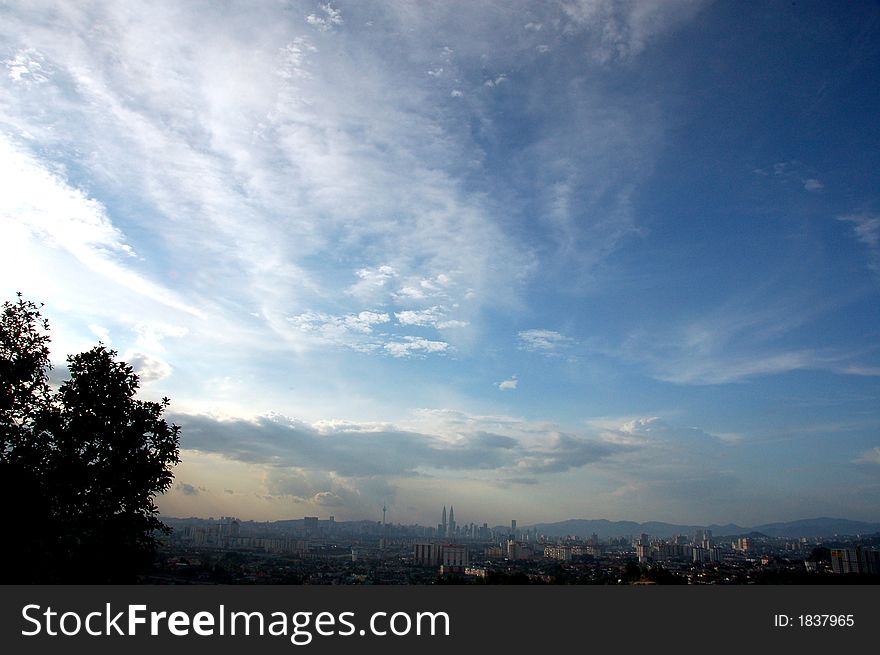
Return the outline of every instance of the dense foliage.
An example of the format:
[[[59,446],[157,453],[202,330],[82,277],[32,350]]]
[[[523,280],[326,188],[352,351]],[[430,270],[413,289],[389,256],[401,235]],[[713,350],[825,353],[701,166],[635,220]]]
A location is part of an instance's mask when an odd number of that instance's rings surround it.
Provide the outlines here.
[[[69,378],[54,390],[48,381],[50,370],[48,324],[41,316],[40,307],[19,297],[15,303],[4,302],[0,325],[0,495],[10,511],[4,512],[11,532],[2,540],[2,582],[132,582],[153,558],[158,534],[169,531],[159,519],[154,496],[170,488],[173,478],[171,467],[179,462],[179,428],[161,417],[169,402],[165,397],[160,403],[137,400],[138,378],[130,365],[116,361],[116,352],[101,345],[67,358]]]

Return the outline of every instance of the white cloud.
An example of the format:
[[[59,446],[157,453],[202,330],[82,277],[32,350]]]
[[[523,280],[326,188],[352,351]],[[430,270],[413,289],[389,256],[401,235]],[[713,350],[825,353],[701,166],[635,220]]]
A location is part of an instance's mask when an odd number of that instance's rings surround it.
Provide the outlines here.
[[[354,316],[346,316],[344,320],[346,325],[352,329],[360,332],[368,334],[372,332],[372,326],[389,322],[390,317],[387,313],[368,311],[363,311]]]
[[[173,369],[167,362],[155,356],[134,350],[130,350],[123,355],[122,360],[131,365],[135,372],[139,377],[142,383],[149,383],[163,380],[171,376]]]
[[[120,286],[143,297],[198,317],[201,312],[144,276],[132,270],[138,259],[122,232],[112,222],[104,205],[69,183],[61,172],[50,170],[34,157],[0,133],[0,220],[11,229],[5,240],[5,274],[11,279],[32,267],[19,260],[32,258],[33,243],[40,243],[44,247],[67,253],[88,270],[102,278],[105,284]]]
[[[839,372],[846,374],[867,377],[880,377],[880,367],[875,366],[847,365],[840,368]]]
[[[323,491],[315,494],[312,498],[312,502],[319,506],[328,507],[336,507],[343,506],[345,503],[344,499],[336,492],[328,491]]]
[[[48,170],[28,154],[14,146],[12,142],[0,136],[0,177],[4,185],[0,214],[6,223],[16,222],[28,228],[36,236],[52,247],[65,249],[90,268],[104,268],[119,265],[107,256],[132,257],[134,253],[119,229],[114,226],[102,204],[66,182],[59,174]]]
[[[3,62],[7,66],[9,76],[14,82],[28,84],[39,84],[49,80],[48,72],[45,67],[45,61],[41,54],[32,48],[27,50],[19,51],[14,57]]]
[[[506,74],[500,74],[494,78],[485,81],[484,86],[491,88],[498,86],[507,81],[507,77]]]
[[[329,3],[319,5],[320,9],[324,15],[315,14],[311,14],[306,17],[307,23],[318,28],[323,31],[327,31],[343,24],[343,19],[340,11],[336,9]]]
[[[392,299],[398,302],[405,303],[433,298],[449,299],[451,294],[456,292],[456,286],[452,278],[444,273],[439,273],[435,276],[425,278],[412,275],[400,283],[399,288],[393,292]]]
[[[872,250],[880,249],[880,215],[876,215],[867,213],[859,213],[838,217],[838,220],[853,224],[853,230],[858,240],[866,245]]]
[[[663,426],[661,417],[648,417],[638,418],[627,421],[620,425],[619,430],[627,434],[641,434],[650,433],[655,426]]]
[[[772,171],[775,176],[785,183],[802,185],[802,188],[807,191],[816,193],[822,191],[826,185],[817,177],[814,171],[809,166],[798,160],[789,160],[774,163],[772,166]],[[767,170],[763,168],[755,168],[752,173],[766,178],[769,174]]]
[[[430,353],[440,353],[447,352],[449,348],[449,344],[442,341],[431,340],[420,337],[408,336],[404,336],[401,341],[394,341],[385,343],[383,347],[391,356],[398,358],[414,356],[418,356]]]
[[[137,335],[136,344],[139,348],[152,352],[161,352],[165,350],[162,341],[169,337],[178,338],[185,336],[188,332],[187,327],[173,325],[160,322],[153,322],[149,323],[140,323],[133,326],[132,331]]]
[[[508,390],[513,390],[517,389],[518,383],[517,376],[514,375],[509,379],[501,382],[497,384],[499,390],[503,391]]]
[[[457,320],[453,320],[441,321],[436,324],[437,329],[442,330],[447,329],[451,329],[467,327],[470,323],[467,321]]]
[[[853,224],[853,231],[858,241],[864,244],[868,249],[868,268],[875,272],[880,272],[880,215],[872,213],[862,212],[839,216],[837,220],[848,223]]]
[[[445,320],[449,310],[442,306],[436,305],[432,307],[420,310],[406,310],[395,313],[395,317],[401,326],[427,326],[434,327],[439,330],[447,329],[462,328],[468,326],[470,322],[457,319],[453,319]]]
[[[573,344],[574,340],[556,331],[543,329],[534,329],[519,332],[518,337],[521,343],[521,347],[529,351],[549,355],[555,354],[559,351]]]
[[[109,345],[111,342],[109,329],[100,325],[94,323],[88,324],[88,328],[104,345]]]
[[[875,447],[861,453],[854,461],[855,463],[862,464],[876,465],[880,466],[880,447]]]
[[[391,322],[391,317],[387,312],[363,311],[357,314],[333,315],[321,312],[310,311],[288,317],[287,321],[292,329],[313,340],[314,345],[335,345],[366,353],[383,353],[395,358],[420,357],[431,354],[440,354],[450,351],[450,344],[444,341],[409,335],[398,335],[376,332],[375,327]],[[427,326],[436,324],[436,315],[430,309],[423,312],[402,312],[395,314],[402,327]]]
[[[591,40],[589,54],[600,63],[611,63],[617,61],[627,61],[641,54],[655,38],[696,14],[702,4],[701,0],[646,0],[639,2],[618,2],[614,0],[566,0],[562,5],[563,12],[570,21],[564,29],[569,32],[587,33]]]
[[[314,337],[321,343],[343,346],[362,352],[374,351],[380,347],[381,342],[374,334],[374,326],[390,322],[390,315],[382,312],[368,311],[362,311],[356,314],[338,315],[332,315],[321,312],[311,311],[288,317],[287,321],[295,330]]]
[[[397,272],[392,266],[386,265],[381,265],[374,268],[363,268],[356,271],[355,275],[359,278],[358,282],[348,288],[348,293],[360,299],[370,300],[383,297],[390,281],[398,276]]]
[[[427,326],[425,325],[435,326],[438,322],[446,313],[444,308],[440,306],[435,306],[427,309],[414,311],[410,310],[395,313],[395,317],[401,325],[406,325]]]

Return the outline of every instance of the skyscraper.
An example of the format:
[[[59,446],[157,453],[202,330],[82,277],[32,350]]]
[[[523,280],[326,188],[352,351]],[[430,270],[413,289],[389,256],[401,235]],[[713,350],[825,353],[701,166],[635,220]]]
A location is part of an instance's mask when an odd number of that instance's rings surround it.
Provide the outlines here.
[[[875,574],[880,573],[880,551],[856,546],[855,548],[841,549],[831,549],[831,557],[832,569],[834,573],[843,574],[851,573],[868,574]]]
[[[455,529],[456,527],[454,515],[454,507],[450,505],[449,522],[447,537],[455,537]]]

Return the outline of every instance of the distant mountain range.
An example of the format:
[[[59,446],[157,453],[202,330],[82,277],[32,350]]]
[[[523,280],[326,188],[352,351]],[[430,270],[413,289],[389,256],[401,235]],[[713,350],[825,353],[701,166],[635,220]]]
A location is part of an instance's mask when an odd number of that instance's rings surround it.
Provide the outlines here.
[[[733,524],[719,525],[715,524],[703,526],[693,525],[679,525],[660,522],[644,522],[574,519],[553,523],[540,523],[528,527],[537,529],[539,533],[554,536],[575,535],[588,538],[593,532],[603,538],[636,535],[643,533],[658,537],[670,537],[677,534],[692,535],[697,531],[707,529],[712,531],[713,536],[736,536],[757,533],[772,537],[800,538],[805,537],[832,537],[836,535],[851,535],[880,533],[880,523],[872,523],[843,519],[822,517],[820,518],[764,524],[752,527],[744,527]]]
[[[588,537],[594,533],[603,539],[637,535],[644,533],[654,537],[671,537],[678,534],[690,536],[700,530],[711,530],[713,537],[729,536],[733,537],[759,534],[770,537],[801,538],[880,534],[880,524],[836,518],[821,517],[787,522],[779,522],[746,527],[733,524],[717,525],[683,525],[660,522],[645,522],[573,519],[552,523],[541,523],[521,527],[521,529],[537,529],[539,534],[554,536],[576,535],[582,537]],[[304,525],[302,518],[267,522],[242,521],[246,524],[257,524],[277,530],[284,530]],[[163,521],[173,527],[185,524],[199,524],[210,525],[216,523],[215,519],[162,517]],[[337,525],[349,528],[367,528],[376,525],[376,521],[360,520],[356,521],[338,521]],[[494,526],[497,532],[503,533],[509,526]]]

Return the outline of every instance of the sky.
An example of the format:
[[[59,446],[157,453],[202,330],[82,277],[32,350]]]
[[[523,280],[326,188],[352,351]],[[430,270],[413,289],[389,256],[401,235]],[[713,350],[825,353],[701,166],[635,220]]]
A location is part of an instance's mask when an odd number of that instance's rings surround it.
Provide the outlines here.
[[[51,327],[54,380],[64,380],[66,356],[104,343],[137,369],[143,399],[171,398],[167,416],[183,428],[174,488],[157,499],[163,515],[273,520],[306,516],[380,520],[383,504],[392,523],[437,525],[443,505],[454,505],[457,523],[529,524],[575,518],[745,525],[821,516],[880,521],[880,6],[875,2],[713,2],[694,0],[498,2],[19,2],[0,2],[0,296],[42,302]]]

